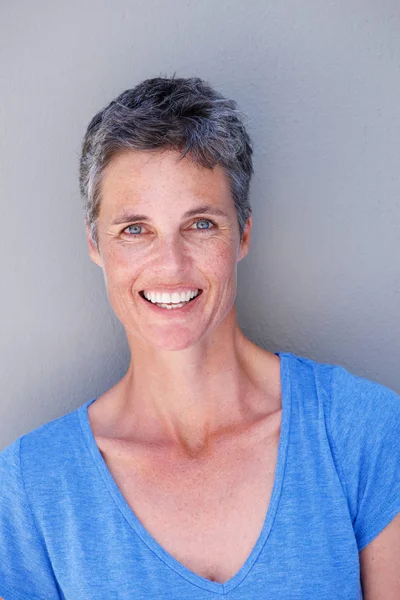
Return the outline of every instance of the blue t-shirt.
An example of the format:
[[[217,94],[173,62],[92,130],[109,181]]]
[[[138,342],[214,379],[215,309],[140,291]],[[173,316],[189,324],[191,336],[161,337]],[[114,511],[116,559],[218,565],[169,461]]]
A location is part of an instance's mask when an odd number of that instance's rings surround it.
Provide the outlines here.
[[[185,600],[209,600],[227,596],[232,600],[358,600],[362,598],[358,553],[380,533],[400,511],[400,397],[388,388],[350,373],[342,367],[324,364],[283,352],[278,354],[281,360],[282,419],[274,483],[268,509],[259,539],[241,569],[226,583],[214,582],[195,574],[162,548],[142,525],[122,495],[104,461],[93,436],[87,414],[88,402],[76,410],[19,438],[0,453],[0,596],[8,600]]]

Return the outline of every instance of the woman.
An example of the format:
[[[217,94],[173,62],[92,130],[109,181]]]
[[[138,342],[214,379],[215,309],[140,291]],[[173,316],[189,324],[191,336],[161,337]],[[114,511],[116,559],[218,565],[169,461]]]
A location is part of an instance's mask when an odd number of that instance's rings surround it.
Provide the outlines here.
[[[287,353],[271,353],[252,343],[237,326],[235,306],[237,264],[249,251],[252,222],[248,193],[252,167],[251,144],[235,105],[199,79],[168,79],[156,78],[123,93],[92,120],[86,133],[81,160],[81,189],[86,205],[86,220],[90,258],[103,270],[110,303],[126,331],[132,357],[126,376],[102,396],[16,440],[0,454],[1,478],[0,523],[0,592],[6,600],[59,599],[205,599],[228,595],[233,600],[266,598],[336,600],[400,598],[400,479],[400,398],[388,388],[353,375],[341,367],[319,363]]]

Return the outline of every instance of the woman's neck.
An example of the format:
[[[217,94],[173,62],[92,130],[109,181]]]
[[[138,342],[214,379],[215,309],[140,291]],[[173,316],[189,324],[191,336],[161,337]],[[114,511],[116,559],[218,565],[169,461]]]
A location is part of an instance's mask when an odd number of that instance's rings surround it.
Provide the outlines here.
[[[177,352],[135,351],[125,378],[124,401],[126,412],[141,429],[145,429],[155,437],[183,447],[199,448],[207,446],[209,439],[217,432],[236,425],[245,418],[242,412],[246,410],[246,398],[252,386],[251,375],[246,368],[244,347],[251,344],[237,327],[228,334],[222,335],[218,331],[213,338],[186,350]]]
[[[212,339],[184,351],[164,352],[149,348],[132,345],[132,359],[128,370],[123,379],[100,399],[98,410],[103,412],[101,435],[148,444],[164,446],[193,456],[206,453],[218,436],[238,433],[276,408],[276,401],[279,394],[279,358],[252,343],[236,325],[225,331],[216,331]]]

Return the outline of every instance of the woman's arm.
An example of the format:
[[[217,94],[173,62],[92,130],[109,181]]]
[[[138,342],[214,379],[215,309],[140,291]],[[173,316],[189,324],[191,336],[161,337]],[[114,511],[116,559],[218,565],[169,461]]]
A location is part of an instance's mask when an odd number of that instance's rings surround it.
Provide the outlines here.
[[[400,600],[400,512],[381,532],[381,533],[360,552],[360,559],[361,581],[364,600]]]

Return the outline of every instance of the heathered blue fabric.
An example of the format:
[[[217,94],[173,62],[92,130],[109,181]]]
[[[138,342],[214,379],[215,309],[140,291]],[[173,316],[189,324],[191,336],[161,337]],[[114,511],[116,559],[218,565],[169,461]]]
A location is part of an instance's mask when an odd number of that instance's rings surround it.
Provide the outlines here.
[[[278,354],[281,360],[282,421],[274,485],[262,532],[248,559],[236,575],[223,585],[197,576],[160,547],[138,520],[119,491],[96,445],[87,416],[88,402],[76,410],[21,437],[0,453],[0,595],[7,600],[185,600],[189,598],[209,600],[225,595],[232,600],[358,600],[362,598],[359,567],[359,552],[381,532],[400,510],[400,397],[384,386],[353,375],[340,366],[328,365],[283,352]]]

